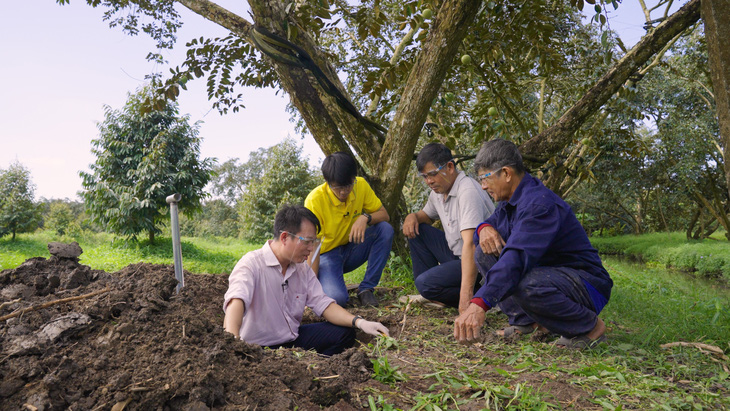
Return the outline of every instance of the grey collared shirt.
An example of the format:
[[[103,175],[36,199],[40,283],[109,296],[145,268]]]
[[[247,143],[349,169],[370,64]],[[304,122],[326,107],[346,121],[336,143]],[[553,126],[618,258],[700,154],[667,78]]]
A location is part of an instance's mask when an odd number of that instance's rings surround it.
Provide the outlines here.
[[[478,224],[487,219],[495,210],[494,204],[477,181],[467,176],[463,171],[459,171],[456,179],[447,196],[433,192],[429,193],[428,201],[422,210],[433,220],[441,220],[447,242],[454,255],[461,256],[463,243],[461,236],[461,231],[476,228]]]

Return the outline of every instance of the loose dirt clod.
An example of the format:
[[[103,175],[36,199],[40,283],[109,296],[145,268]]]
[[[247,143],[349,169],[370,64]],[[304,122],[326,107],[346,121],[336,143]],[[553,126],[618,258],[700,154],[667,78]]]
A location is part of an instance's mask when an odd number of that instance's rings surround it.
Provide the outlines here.
[[[83,252],[78,242],[73,242],[68,244],[64,243],[56,242],[52,242],[48,244],[48,248],[51,255],[59,258],[63,258],[72,260],[77,262],[79,261],[79,257]]]

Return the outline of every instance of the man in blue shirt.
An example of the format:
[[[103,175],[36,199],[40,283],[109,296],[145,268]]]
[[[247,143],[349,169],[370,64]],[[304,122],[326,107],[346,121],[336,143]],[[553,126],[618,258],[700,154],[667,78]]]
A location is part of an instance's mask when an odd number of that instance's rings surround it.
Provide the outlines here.
[[[573,348],[592,347],[605,339],[605,325],[598,315],[609,299],[613,282],[569,205],[526,171],[519,151],[513,143],[500,139],[484,142],[475,160],[475,168],[482,186],[499,204],[494,214],[477,227],[474,240],[477,244],[475,258],[480,274],[485,278],[484,284],[475,294],[472,303],[455,321],[454,336],[460,342],[477,340],[487,310],[497,305],[508,315],[510,326],[503,331],[504,335],[518,333],[527,334],[538,328],[552,332],[561,336],[555,345]]]

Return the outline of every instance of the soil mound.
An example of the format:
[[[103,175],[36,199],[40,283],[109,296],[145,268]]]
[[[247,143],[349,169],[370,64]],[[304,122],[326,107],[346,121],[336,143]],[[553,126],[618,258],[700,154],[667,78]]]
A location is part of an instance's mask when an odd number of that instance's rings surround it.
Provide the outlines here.
[[[269,351],[236,339],[222,329],[222,297],[227,287],[227,276],[185,273],[186,285],[179,295],[175,294],[176,283],[172,266],[139,263],[112,274],[82,266],[73,258],[53,257],[47,259],[34,257],[15,269],[0,272],[0,384],[0,409],[77,410],[132,410],[285,409],[352,409],[360,407],[350,394],[350,387],[368,380],[372,372],[371,362],[361,350],[353,349],[329,359],[296,350]]]

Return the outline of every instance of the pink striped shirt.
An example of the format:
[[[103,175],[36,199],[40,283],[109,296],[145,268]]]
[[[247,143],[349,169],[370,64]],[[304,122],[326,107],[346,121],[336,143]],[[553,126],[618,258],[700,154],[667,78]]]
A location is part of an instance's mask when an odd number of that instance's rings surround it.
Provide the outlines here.
[[[326,296],[315,274],[306,263],[290,264],[284,276],[282,276],[282,268],[271,248],[269,240],[262,248],[245,254],[236,265],[229,277],[229,287],[225,295],[223,309],[225,310],[231,299],[238,298],[244,302],[244,314],[239,334],[244,341],[265,346],[281,344],[295,340],[299,335],[298,331],[305,307],[310,307],[319,317],[334,300]]]

